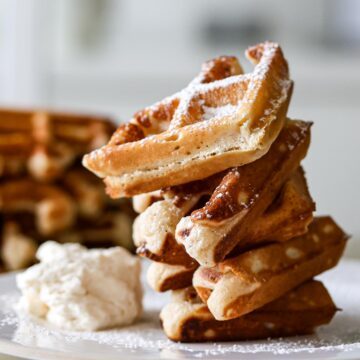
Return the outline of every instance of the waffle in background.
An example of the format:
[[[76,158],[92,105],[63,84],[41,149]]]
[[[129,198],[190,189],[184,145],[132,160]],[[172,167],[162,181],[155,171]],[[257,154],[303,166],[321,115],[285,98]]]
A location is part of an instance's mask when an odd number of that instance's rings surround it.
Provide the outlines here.
[[[81,164],[81,158],[85,153],[101,146],[107,142],[115,129],[115,125],[108,118],[70,114],[64,114],[41,111],[32,111],[0,109],[0,198],[1,242],[0,254],[2,270],[16,270],[34,263],[36,249],[41,242],[51,239],[61,242],[78,242],[90,247],[103,247],[120,245],[129,249],[133,248],[131,237],[134,214],[129,200],[111,200],[105,193],[101,180],[83,168]]]

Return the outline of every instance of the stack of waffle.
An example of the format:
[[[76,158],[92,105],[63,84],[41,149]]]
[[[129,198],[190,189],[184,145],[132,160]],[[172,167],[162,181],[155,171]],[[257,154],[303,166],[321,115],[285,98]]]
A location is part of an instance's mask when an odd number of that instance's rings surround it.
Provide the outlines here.
[[[204,64],[200,74],[186,89],[156,104],[137,113],[129,123],[121,125],[107,145],[84,157],[83,164],[103,179],[111,196],[134,196],[134,209],[140,213],[134,224],[134,237],[138,254],[153,260],[148,272],[148,282],[158,292],[173,290],[173,301],[162,310],[160,317],[166,336],[175,341],[210,341],[254,339],[312,333],[317,326],[329,323],[337,309],[323,284],[312,278],[335,266],[343,253],[347,237],[330,217],[313,217],[315,206],[309,192],[301,162],[309,151],[311,122],[287,119],[286,115],[292,89],[287,63],[279,46],[273,43],[263,43],[249,49],[246,56],[256,65],[252,73],[244,75],[236,57],[221,57]]]
[[[2,109],[0,113],[0,194],[1,244],[0,255],[2,268],[6,270],[14,270],[30,265],[33,261],[38,244],[49,239],[65,242],[80,242],[90,246],[95,245],[105,246],[119,243],[130,247],[131,237],[132,209],[125,203],[108,199],[100,180],[82,167],[80,159],[85,153],[106,143],[115,129],[114,124],[105,118],[35,111],[19,111]]]

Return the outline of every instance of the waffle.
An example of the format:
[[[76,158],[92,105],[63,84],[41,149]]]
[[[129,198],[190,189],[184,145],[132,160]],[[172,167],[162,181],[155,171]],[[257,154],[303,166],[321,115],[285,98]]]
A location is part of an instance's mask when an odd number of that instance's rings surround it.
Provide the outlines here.
[[[133,251],[132,234],[132,229],[133,215],[126,210],[127,204],[120,204],[119,208],[115,209],[107,208],[96,218],[85,218],[81,217],[70,227],[57,232],[52,235],[51,239],[61,243],[80,243],[90,248],[97,247],[102,247],[121,246]],[[3,214],[2,218],[0,252],[0,258],[6,270],[17,270],[32,264],[35,260],[35,253],[39,244],[50,239],[39,232],[33,214],[29,213],[19,213]]]
[[[266,155],[255,162],[244,166],[231,169],[221,181],[204,207],[192,212],[190,216],[182,218],[176,228],[176,240],[184,246],[189,255],[203,265],[212,266],[221,261],[239,244],[245,239],[249,230],[275,199],[284,183],[299,166],[300,162],[306,155],[310,141],[310,131],[311,123],[289,120]]]
[[[80,159],[86,153],[105,144],[116,129],[115,125],[106,118],[72,114],[67,114],[36,110],[22,110],[0,109],[0,231],[1,235],[0,250],[1,265],[7,270],[16,270],[30,265],[34,260],[34,254],[38,244],[50,239],[62,242],[80,242],[91,247],[98,246],[102,247],[120,245],[133,249],[131,237],[134,214],[122,205],[122,201],[111,200],[107,197],[101,180],[82,167]]]
[[[149,258],[155,261],[162,262],[174,265],[192,266],[196,263],[186,252],[183,246],[175,242],[175,232],[176,226],[183,216],[184,216],[199,202],[202,197],[210,194],[221,180],[224,174],[216,174],[204,180],[197,181],[183,185],[166,189],[161,192],[162,200],[156,201],[134,220],[134,241],[136,246],[138,246],[138,254]]]
[[[320,281],[309,281],[278,299],[253,312],[232,320],[216,321],[206,306],[197,298],[193,288],[175,291],[172,301],[162,311],[160,317],[165,334],[173,341],[188,342],[227,341],[234,341],[264,339],[300,335],[312,334],[316,327],[329,323],[335,314],[337,309],[326,289]]]
[[[255,224],[250,229],[246,237],[241,243],[237,250],[238,251],[250,246],[271,241],[281,242],[286,241],[306,233],[309,225],[313,219],[313,211],[315,211],[315,205],[309,192],[304,172],[301,166],[284,185],[279,194],[267,210],[257,219]]]
[[[293,288],[321,273],[335,266],[338,262],[343,252],[348,237],[329,216],[322,218],[316,218],[305,235],[290,240],[286,242],[272,244],[243,253],[236,257],[227,260],[212,268],[202,267],[198,268],[193,277],[193,284],[202,300],[206,303],[214,317],[218,320],[230,320],[251,312],[280,297]]]
[[[185,288],[191,286],[192,282],[193,274],[197,267],[198,266],[193,266],[187,267],[180,265],[170,265],[162,263],[153,262],[148,269],[147,274],[147,280],[150,287],[156,291],[160,292],[164,292],[170,290],[176,290]]]
[[[107,191],[112,197],[131,196],[204,178],[223,170],[255,161],[266,153],[284,125],[288,105],[291,95],[292,83],[289,78],[288,67],[278,44],[267,42],[248,49],[247,56],[256,66],[251,74],[242,74],[239,68],[234,73],[241,73],[224,79],[208,82],[203,79],[197,79],[181,92],[136,114],[132,120],[118,129],[109,144],[85,156],[83,160],[83,165],[105,180]],[[230,70],[226,75],[232,75]]]
[[[79,215],[86,218],[94,218],[101,215],[104,210],[107,201],[103,186],[99,180],[89,172],[84,169],[75,167],[66,172],[61,179],[61,183],[63,187],[72,197],[76,205]]]
[[[245,243],[253,245],[267,241],[285,241],[298,235],[304,234],[307,230],[308,225],[312,219],[313,203],[307,188],[305,177],[302,169],[298,169],[288,182],[284,186],[276,201],[270,207],[264,215],[260,217],[249,233]],[[147,279],[150,286],[156,291],[162,292],[184,288],[190,286],[192,282],[192,276],[197,267],[197,263],[184,251],[183,247],[179,245],[175,242],[174,237],[170,235],[171,229],[165,227],[165,234],[160,256],[152,253],[143,246],[138,249],[140,255],[146,256],[153,260],[162,260],[164,263],[155,262],[150,265],[147,275]],[[181,204],[183,197],[188,198],[187,191],[186,193],[183,185],[181,193],[179,188],[171,190],[177,195],[172,198],[176,198],[175,204]],[[156,220],[148,223],[140,222],[134,228],[147,229],[153,224],[155,228],[162,229]],[[157,206],[153,205],[155,209],[154,214],[158,214],[159,220],[164,219],[162,211],[157,211]],[[168,265],[173,263],[179,263],[176,265]],[[186,185],[188,190],[192,187]],[[196,190],[197,186],[191,186]],[[159,200],[158,205],[162,204]]]
[[[32,265],[35,261],[35,256],[37,248],[37,244],[33,238],[27,234],[23,233],[16,222],[7,221],[3,225],[0,250],[0,258],[6,270],[17,270]]]
[[[176,187],[163,191],[163,198],[152,204],[134,221],[134,241],[138,247],[137,251],[139,255],[147,257],[155,261],[176,265],[191,266],[197,262],[188,255],[183,246],[177,243],[175,239],[175,229],[183,214],[187,214],[191,205],[195,204],[206,192],[209,196],[213,190],[220,182],[224,175],[219,173],[219,176]],[[298,169],[284,185],[274,202],[265,213],[256,220],[255,224],[251,227],[247,236],[242,242],[241,248],[271,241],[285,241],[293,237],[304,234],[312,220],[312,213],[314,209],[314,204],[308,191],[303,169]]]
[[[68,230],[57,235],[56,240],[62,243],[73,242],[80,243],[88,247],[98,247],[121,246],[133,251],[132,232],[132,226],[133,218],[132,214],[128,214],[124,208],[120,209],[108,209],[103,212],[99,218],[93,219],[79,218],[76,225]]]
[[[28,213],[34,214],[36,227],[39,233],[44,236],[48,236],[72,226],[76,218],[76,208],[74,203],[70,196],[58,186],[54,185],[40,183],[32,179],[24,178],[25,179],[10,180],[0,183],[0,211],[5,214]]]
[[[34,110],[30,111],[22,110],[0,109],[0,177],[28,174],[36,179],[48,181],[60,176],[66,168],[82,155],[106,143],[115,129],[114,125],[107,119],[102,117],[94,117],[72,114],[65,114]]]

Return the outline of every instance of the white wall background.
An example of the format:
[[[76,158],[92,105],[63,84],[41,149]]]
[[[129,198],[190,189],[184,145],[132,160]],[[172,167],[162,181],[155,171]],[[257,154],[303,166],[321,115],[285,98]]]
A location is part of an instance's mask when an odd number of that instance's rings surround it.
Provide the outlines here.
[[[13,105],[41,106],[89,111],[104,111],[124,120],[140,108],[164,97],[184,86],[198,71],[200,65],[204,60],[224,53],[241,56],[248,45],[266,39],[274,39],[282,44],[295,81],[295,90],[289,116],[314,121],[312,146],[305,164],[312,193],[317,203],[318,212],[322,214],[330,213],[353,237],[348,250],[349,256],[360,256],[360,189],[360,1],[354,0],[220,0],[154,0],[150,1],[134,0],[0,0],[0,104]]]

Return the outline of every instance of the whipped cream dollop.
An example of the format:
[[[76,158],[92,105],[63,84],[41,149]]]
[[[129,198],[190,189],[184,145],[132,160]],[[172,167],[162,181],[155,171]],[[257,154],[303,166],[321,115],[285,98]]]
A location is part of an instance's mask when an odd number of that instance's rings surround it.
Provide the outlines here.
[[[32,315],[43,319],[60,329],[72,331],[91,331],[130,324],[141,315],[142,308],[142,290],[140,280],[140,260],[131,254],[124,248],[116,247],[108,249],[95,249],[89,250],[78,244],[66,244],[62,245],[52,241],[48,241],[40,246],[36,255],[40,263],[33,266],[17,276],[17,284],[22,293],[19,307]]]

